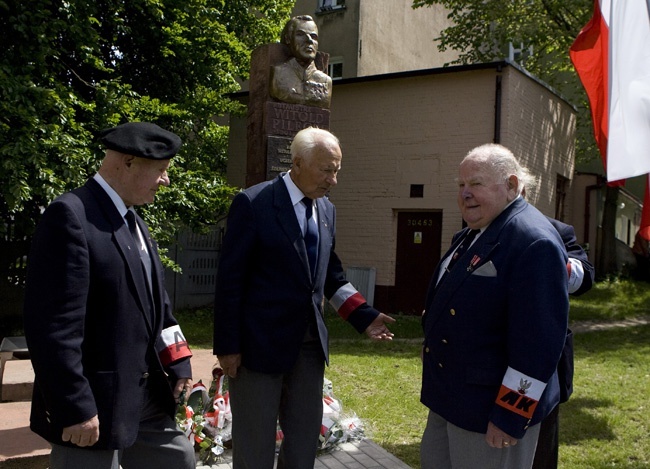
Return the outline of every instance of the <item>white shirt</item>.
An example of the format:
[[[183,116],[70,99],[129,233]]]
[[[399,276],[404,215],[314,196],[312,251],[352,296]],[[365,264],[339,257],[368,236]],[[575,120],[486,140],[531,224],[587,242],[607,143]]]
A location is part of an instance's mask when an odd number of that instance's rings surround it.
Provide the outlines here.
[[[442,262],[437,281],[438,283],[446,270],[456,250],[461,243],[460,242],[456,249],[447,256]],[[480,228],[480,231],[476,235],[470,246],[467,246],[467,251],[471,247],[482,234],[490,225],[490,223],[484,227]],[[502,211],[506,210],[511,204],[521,197],[519,194],[518,196],[506,205]]]
[[[288,190],[294,210],[302,232],[304,237],[307,227],[305,222],[306,214],[306,208],[302,201],[305,196],[301,190],[294,183],[290,176],[290,171],[283,176],[283,180]],[[317,206],[312,200],[312,217],[318,226]]]
[[[98,172],[93,177],[100,185],[108,195],[110,197],[118,211],[122,216],[125,224],[128,228],[128,223],[125,216],[128,211],[133,209],[127,208],[124,202],[114,189],[113,189]],[[145,241],[141,231],[139,227],[136,222],[136,229],[139,237],[140,247],[143,251],[148,252]],[[304,212],[303,217],[304,219]]]
[[[446,271],[449,264],[455,252],[462,243],[461,241],[458,245],[442,262],[437,281],[438,283]],[[477,233],[475,237],[467,248],[467,251],[471,247],[482,234],[487,227],[485,227],[480,229],[479,233]]]

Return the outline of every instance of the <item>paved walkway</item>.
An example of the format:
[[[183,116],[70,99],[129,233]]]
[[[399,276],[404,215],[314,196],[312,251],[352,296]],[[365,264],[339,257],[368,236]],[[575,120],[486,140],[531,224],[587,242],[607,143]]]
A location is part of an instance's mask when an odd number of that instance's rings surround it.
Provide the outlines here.
[[[328,453],[318,457],[313,469],[411,469],[410,467],[391,454],[387,452],[369,439],[365,439],[358,442],[350,442],[341,444],[335,449]],[[232,469],[230,450],[227,450],[223,457],[223,462],[209,466],[197,465],[197,469]]]
[[[645,315],[635,318],[608,322],[588,321],[582,321],[570,324],[570,326],[574,333],[591,332],[596,331],[607,330],[624,327],[631,327],[650,324],[650,315]]]

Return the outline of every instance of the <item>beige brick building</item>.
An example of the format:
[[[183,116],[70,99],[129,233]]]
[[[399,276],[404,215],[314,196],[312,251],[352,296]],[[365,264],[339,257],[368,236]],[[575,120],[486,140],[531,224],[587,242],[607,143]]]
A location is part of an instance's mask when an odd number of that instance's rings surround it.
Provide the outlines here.
[[[432,271],[449,244],[454,233],[463,226],[456,200],[457,186],[455,181],[459,162],[470,149],[481,144],[497,141],[510,148],[538,179],[538,189],[527,196],[545,215],[556,216],[564,211],[564,218],[570,220],[570,207],[561,194],[568,190],[574,167],[575,109],[550,89],[513,64],[500,62],[474,66],[440,68],[340,80],[335,82],[331,106],[330,129],[342,141],[343,159],[338,185],[330,195],[337,208],[337,251],[346,266],[372,269],[375,277],[373,297],[375,306],[389,313],[416,313],[422,309],[426,290]],[[228,178],[230,184],[244,187],[246,166],[246,124],[244,119],[232,119],[231,123]]]

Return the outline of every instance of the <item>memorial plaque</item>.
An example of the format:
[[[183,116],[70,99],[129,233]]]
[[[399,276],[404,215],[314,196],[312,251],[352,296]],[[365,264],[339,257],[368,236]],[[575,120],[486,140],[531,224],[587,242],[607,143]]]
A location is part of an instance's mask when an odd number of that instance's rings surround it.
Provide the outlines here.
[[[267,142],[267,172],[266,174],[267,180],[274,178],[280,173],[289,171],[291,168],[291,158],[290,149],[292,138],[277,136],[269,136]]]
[[[329,130],[329,122],[330,110],[311,106],[307,106],[296,104],[291,104],[267,101],[266,106],[265,115],[266,119],[265,124],[265,131],[267,135],[280,135],[292,137],[299,131],[307,127],[317,127],[322,129]]]

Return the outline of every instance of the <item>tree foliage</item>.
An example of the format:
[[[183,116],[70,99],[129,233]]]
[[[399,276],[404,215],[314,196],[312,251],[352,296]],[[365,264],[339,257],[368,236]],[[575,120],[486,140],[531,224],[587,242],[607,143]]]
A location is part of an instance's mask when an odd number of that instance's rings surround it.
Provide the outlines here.
[[[161,190],[155,204],[141,210],[161,244],[171,242],[178,227],[189,226],[196,230],[215,222],[227,210],[228,196],[235,190],[226,185],[224,176],[228,127],[219,123],[219,116],[242,112],[240,105],[229,97],[248,76],[250,53],[258,45],[276,41],[294,5],[292,0],[0,0],[0,224],[0,271],[4,281],[6,269],[22,259],[42,209],[59,194],[83,184],[96,169],[103,154],[96,139],[99,130],[128,121],[152,121],[180,135],[185,143],[170,169],[171,188]]]
[[[593,136],[593,130],[586,95],[569,58],[569,48],[582,28],[589,20],[593,12],[593,0],[413,0],[413,8],[430,6],[434,4],[444,6],[449,12],[448,17],[453,24],[441,32],[438,45],[440,50],[455,50],[460,54],[453,64],[484,63],[508,57],[509,44],[524,50],[522,64],[530,72],[555,88],[578,108],[577,153],[578,161],[587,161],[599,155]]]

